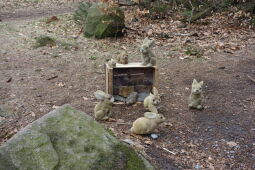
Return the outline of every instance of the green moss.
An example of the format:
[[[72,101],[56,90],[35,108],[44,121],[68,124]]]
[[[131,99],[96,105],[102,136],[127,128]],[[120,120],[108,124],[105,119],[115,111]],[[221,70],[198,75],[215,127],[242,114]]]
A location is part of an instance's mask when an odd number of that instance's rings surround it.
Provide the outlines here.
[[[125,144],[121,143],[119,143],[113,146],[113,152],[112,154],[101,152],[99,156],[97,157],[99,158],[91,168],[92,169],[99,170],[104,169],[109,170],[107,169],[116,170],[143,170],[150,169],[150,168],[146,166],[145,161],[131,148]]]
[[[18,31],[14,28],[15,27],[11,25],[6,23],[0,23],[0,33],[3,32],[16,32]]]
[[[86,21],[84,24],[84,36],[87,37],[94,37],[99,39],[107,37],[111,37],[120,36],[122,35],[122,29],[125,27],[124,22],[124,15],[123,11],[119,8],[114,6],[113,7],[109,6],[109,7],[105,4],[95,4],[90,8],[88,9],[88,13]]]
[[[203,50],[198,47],[192,46],[188,46],[186,49],[185,53],[186,55],[195,56],[199,58],[200,57],[203,55]]]
[[[66,42],[60,42],[60,45],[66,50],[72,50],[70,49],[74,47],[74,45],[73,44]]]
[[[68,169],[81,170],[85,169],[102,170],[130,170],[151,169],[153,168],[148,168],[147,161],[145,161],[131,148],[126,145],[121,143],[113,137],[99,124],[89,116],[67,105],[65,105],[53,111],[39,120],[35,121],[29,128],[33,129],[32,132],[28,131],[17,139],[21,137],[23,138],[18,141],[13,138],[13,142],[8,142],[9,146],[8,153],[4,153],[5,157],[11,155],[11,161],[21,161],[24,168],[22,169],[40,169],[47,165],[47,169]],[[3,151],[0,146],[0,159]],[[4,167],[8,167],[9,165],[5,163]],[[0,163],[0,169],[5,169],[7,168],[2,168]],[[11,154],[15,153],[15,157]]]
[[[108,128],[106,129],[109,134],[114,137],[116,137],[116,136],[112,130]]]
[[[55,39],[54,39],[50,37],[45,35],[42,35],[36,38],[36,43],[35,48],[41,47],[45,46],[50,45],[52,46],[56,44]]]
[[[78,23],[80,24],[85,23],[88,12],[87,13],[88,9],[92,6],[92,3],[90,2],[80,2],[77,10],[75,11],[74,16],[74,20]]]
[[[135,151],[126,145],[122,143],[120,143],[116,145],[114,149],[117,152],[122,152],[121,156],[125,158],[126,158],[127,162],[125,168],[123,169],[128,170],[137,170],[146,169],[144,161],[141,159]]]

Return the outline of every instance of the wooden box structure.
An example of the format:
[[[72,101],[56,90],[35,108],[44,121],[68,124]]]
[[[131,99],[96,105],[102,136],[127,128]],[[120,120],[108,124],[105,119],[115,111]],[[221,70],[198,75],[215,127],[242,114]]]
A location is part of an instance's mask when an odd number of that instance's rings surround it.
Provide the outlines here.
[[[140,63],[130,63],[128,64],[116,64],[116,67],[113,68],[109,67],[106,63],[106,92],[109,94],[113,95],[115,99],[115,101],[121,101],[131,93],[134,92],[138,92],[138,97],[137,101],[143,101],[146,96],[148,96],[152,89],[154,87],[158,88],[159,80],[158,69],[156,66],[150,67],[144,66]]]

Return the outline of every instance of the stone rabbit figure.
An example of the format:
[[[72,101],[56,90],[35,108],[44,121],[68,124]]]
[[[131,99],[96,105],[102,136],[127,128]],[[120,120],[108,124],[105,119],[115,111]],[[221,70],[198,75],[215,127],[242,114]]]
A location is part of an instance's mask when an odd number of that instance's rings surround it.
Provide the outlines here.
[[[155,40],[150,40],[146,37],[143,42],[142,46],[140,47],[140,51],[142,54],[142,65],[147,66],[152,66],[156,65],[156,58],[152,51],[151,50],[152,45],[153,47],[154,41]]]
[[[144,117],[141,117],[137,119],[133,122],[132,128],[130,129],[132,133],[137,134],[149,134],[153,132],[159,124],[165,121],[165,117],[161,114],[158,114],[150,112],[146,112],[145,114],[144,112]]]
[[[114,99],[111,95],[107,94],[104,92],[100,90],[99,90],[94,93],[94,94],[97,100],[98,98],[99,102],[98,105],[97,103],[94,109],[94,113],[96,120],[105,120],[109,118],[111,116],[112,112],[112,108],[114,100]]]
[[[160,96],[157,89],[154,86],[153,88],[153,93],[149,93],[151,94],[145,98],[144,101],[144,107],[149,110],[149,111],[154,113],[158,113],[156,106],[161,102]]]
[[[117,63],[122,64],[128,64],[128,56],[126,51],[122,51],[124,52],[121,52],[121,54],[117,56],[116,61],[117,59]]]
[[[110,59],[107,63],[110,68],[112,68],[116,67],[116,61],[114,59]]]
[[[189,97],[188,104],[189,108],[192,108],[199,109],[199,110],[203,108],[202,103],[202,91],[203,81],[199,82],[198,83],[196,79],[194,79],[192,84],[192,88],[191,93]]]

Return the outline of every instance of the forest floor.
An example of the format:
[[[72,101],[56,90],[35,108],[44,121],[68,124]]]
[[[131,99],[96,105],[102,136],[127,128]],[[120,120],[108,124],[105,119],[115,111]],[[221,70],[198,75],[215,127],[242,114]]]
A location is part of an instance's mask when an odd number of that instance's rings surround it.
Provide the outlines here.
[[[28,124],[57,107],[67,103],[92,116],[96,101],[93,94],[96,90],[105,90],[104,61],[117,55],[124,50],[128,51],[130,61],[140,61],[139,45],[146,36],[156,39],[154,51],[158,59],[158,65],[160,72],[160,82],[159,91],[162,96],[162,100],[159,111],[166,117],[166,122],[159,126],[159,138],[154,140],[147,136],[132,135],[129,131],[133,121],[145,112],[141,103],[132,106],[120,105],[114,105],[114,113],[111,121],[100,122],[113,131],[120,140],[131,139],[134,143],[134,147],[138,150],[159,169],[254,169],[255,151],[255,31],[245,26],[236,26],[236,21],[223,13],[219,13],[205,19],[196,24],[185,25],[169,17],[162,20],[153,20],[137,15],[138,21],[132,22],[131,8],[125,8],[127,18],[126,25],[131,28],[123,38],[108,38],[103,40],[87,39],[81,33],[81,26],[74,22],[72,16],[77,1],[65,3],[65,0],[46,2],[48,1],[17,1],[18,5],[14,5],[13,1],[4,0],[1,5],[3,9],[0,13],[0,62],[0,143],[4,142]],[[191,110],[187,107],[187,101],[191,88],[193,78],[204,81],[204,104],[205,108],[201,111]],[[41,35],[47,35],[56,39],[56,45],[35,48],[35,38]],[[194,47],[203,52],[201,56],[190,56],[187,52],[190,47]],[[51,16],[57,16],[57,20],[51,21]]]

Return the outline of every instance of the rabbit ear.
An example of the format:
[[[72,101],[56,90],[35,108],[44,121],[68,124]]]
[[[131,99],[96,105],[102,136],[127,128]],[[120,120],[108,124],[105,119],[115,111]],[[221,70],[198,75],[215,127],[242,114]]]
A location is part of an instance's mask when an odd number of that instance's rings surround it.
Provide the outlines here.
[[[149,41],[148,37],[146,37],[143,41],[144,43],[145,41],[145,43]]]
[[[155,95],[159,95],[158,91],[154,86],[153,88],[153,94]]]
[[[202,81],[198,83],[201,85],[199,86],[202,86],[204,82]]]
[[[152,45],[154,45],[155,40],[154,42],[154,40],[149,40],[148,44],[150,48]]]
[[[145,112],[144,115],[144,117],[151,119],[153,119],[157,118],[157,114],[152,112]]]
[[[197,84],[198,83],[196,79],[193,79],[193,83],[191,84]]]
[[[96,99],[100,100],[104,100],[105,96],[106,96],[105,92],[104,92],[100,90],[96,90],[98,91],[94,92],[94,94],[96,98]]]

